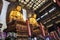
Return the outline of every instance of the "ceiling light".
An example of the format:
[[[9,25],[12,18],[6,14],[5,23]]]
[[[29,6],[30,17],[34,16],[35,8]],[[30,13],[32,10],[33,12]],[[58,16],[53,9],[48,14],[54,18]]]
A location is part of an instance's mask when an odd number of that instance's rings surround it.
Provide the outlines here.
[[[30,7],[32,7],[31,5]]]
[[[38,8],[38,6],[35,7]]]
[[[36,5],[40,4],[38,3],[37,1]]]
[[[35,4],[34,6],[36,6]]]
[[[46,27],[50,27],[54,25],[52,24],[51,24]]]
[[[30,4],[26,5],[29,6],[29,5]]]
[[[20,2],[21,0],[18,1]]]
[[[57,21],[56,22],[56,23],[60,23],[60,20],[59,20]]]
[[[51,19],[53,19],[58,18],[56,16]]]
[[[46,22],[42,23],[44,24],[48,23]]]
[[[46,0],[42,1],[45,2],[45,1]]]
[[[51,21],[51,20],[50,18],[47,22]]]
[[[26,2],[29,2],[29,0],[26,0]]]
[[[30,0],[33,1],[35,0]]]
[[[56,7],[52,8],[50,11],[49,9],[49,13],[50,13],[56,9]]]
[[[48,14],[48,12],[45,13],[45,14],[40,17],[42,18]]]
[[[60,14],[56,15],[59,16],[60,16]]]
[[[37,21],[41,19],[39,18],[38,18]]]
[[[27,4],[25,1],[24,4]]]
[[[36,10],[36,8],[33,9]]]
[[[40,6],[40,5],[41,4],[37,5]]]
[[[28,2],[31,4],[33,2]]]
[[[25,1],[22,0],[21,2],[23,3]]]

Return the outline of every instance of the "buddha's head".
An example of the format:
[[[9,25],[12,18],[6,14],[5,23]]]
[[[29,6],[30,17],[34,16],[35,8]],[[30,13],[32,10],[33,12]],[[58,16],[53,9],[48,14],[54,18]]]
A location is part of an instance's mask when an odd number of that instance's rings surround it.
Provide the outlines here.
[[[33,18],[37,18],[35,17],[38,15],[34,14],[32,16]]]
[[[32,17],[32,14],[28,14],[28,18]]]
[[[21,6],[17,6],[16,10],[19,11],[21,11]]]

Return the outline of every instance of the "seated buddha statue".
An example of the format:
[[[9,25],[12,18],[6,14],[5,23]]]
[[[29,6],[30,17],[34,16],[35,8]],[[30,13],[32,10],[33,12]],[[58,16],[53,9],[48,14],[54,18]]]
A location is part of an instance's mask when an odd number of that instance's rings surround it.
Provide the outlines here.
[[[34,14],[31,16],[30,14],[31,17],[29,19],[29,23],[33,26],[38,26],[38,21],[37,23],[36,16],[38,15]]]
[[[9,19],[10,23],[12,20],[23,21],[23,16],[21,12],[21,6],[17,6],[16,9],[11,11],[10,14],[9,18],[10,20]]]

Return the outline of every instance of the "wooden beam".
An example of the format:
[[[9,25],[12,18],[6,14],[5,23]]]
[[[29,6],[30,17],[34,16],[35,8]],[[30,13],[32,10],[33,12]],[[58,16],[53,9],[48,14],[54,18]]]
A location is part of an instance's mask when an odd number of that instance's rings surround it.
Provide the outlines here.
[[[51,5],[52,3],[53,2],[50,3],[41,10],[38,12],[41,12]]]

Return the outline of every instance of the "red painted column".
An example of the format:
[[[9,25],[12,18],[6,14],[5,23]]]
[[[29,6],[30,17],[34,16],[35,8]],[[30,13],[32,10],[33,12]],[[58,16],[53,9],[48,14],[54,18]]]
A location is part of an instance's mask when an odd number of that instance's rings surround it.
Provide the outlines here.
[[[27,27],[28,31],[28,35],[31,36],[31,32],[30,25],[28,20],[26,20]]]
[[[54,33],[56,38],[59,40],[58,34],[55,32]]]
[[[42,23],[40,23],[40,29],[43,36],[45,36],[44,25],[43,27]]]

